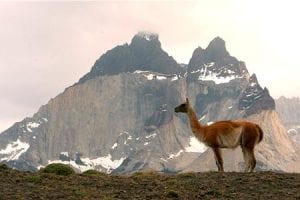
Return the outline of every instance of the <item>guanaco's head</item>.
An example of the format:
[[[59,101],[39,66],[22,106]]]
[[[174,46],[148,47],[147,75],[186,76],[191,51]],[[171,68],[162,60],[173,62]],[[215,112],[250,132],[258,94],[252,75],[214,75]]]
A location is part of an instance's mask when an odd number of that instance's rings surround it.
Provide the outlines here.
[[[188,98],[186,98],[186,102],[179,105],[180,106],[175,107],[175,112],[178,113],[178,112],[187,113],[188,112],[189,102]]]

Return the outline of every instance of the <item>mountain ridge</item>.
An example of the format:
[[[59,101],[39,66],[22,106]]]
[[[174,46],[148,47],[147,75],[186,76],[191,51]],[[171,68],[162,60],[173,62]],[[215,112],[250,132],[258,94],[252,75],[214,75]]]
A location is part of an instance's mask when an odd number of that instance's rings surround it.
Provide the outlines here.
[[[89,73],[85,75],[74,85],[70,87],[43,106],[39,110],[32,118],[27,118],[0,134],[0,160],[18,169],[29,170],[34,170],[53,162],[69,163],[81,171],[91,168],[108,173],[131,173],[148,170],[180,172],[185,170],[181,163],[190,163],[188,168],[197,171],[208,170],[215,165],[210,150],[204,150],[191,133],[186,119],[182,116],[175,115],[173,109],[188,96],[193,102],[200,121],[205,124],[214,121],[247,118],[254,120],[264,116],[264,120],[268,144],[281,140],[286,144],[286,152],[293,152],[286,156],[293,162],[295,152],[294,147],[287,138],[283,128],[276,134],[272,133],[276,124],[281,127],[276,115],[266,114],[275,112],[274,100],[269,94],[266,88],[261,88],[255,75],[250,76],[244,62],[239,61],[227,52],[224,40],[218,38],[198,55],[194,52],[189,63],[185,69],[163,50],[157,35],[139,33],[134,36],[130,45],[126,44],[116,47],[102,55],[96,62]],[[291,171],[294,169],[267,157],[272,154],[278,154],[283,161],[284,155],[276,148],[272,148],[259,155],[259,164],[255,170],[272,170]],[[232,158],[226,154],[225,163],[227,159],[231,160],[229,169],[242,170],[241,157],[237,155]],[[262,152],[271,146],[264,145]],[[217,49],[221,46],[220,53]],[[251,119],[255,114],[256,118]]]

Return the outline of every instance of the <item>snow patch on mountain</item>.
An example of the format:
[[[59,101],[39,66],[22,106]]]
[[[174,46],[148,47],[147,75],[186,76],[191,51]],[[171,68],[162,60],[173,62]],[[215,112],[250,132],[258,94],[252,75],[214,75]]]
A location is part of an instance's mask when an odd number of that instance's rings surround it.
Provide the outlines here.
[[[189,147],[188,145],[185,149],[186,152],[189,152],[202,153],[205,152],[207,150],[207,146],[202,143],[198,141],[198,139],[193,136],[191,138],[190,136],[190,140]]]
[[[26,124],[26,127],[27,131],[32,132],[32,129],[38,128],[40,125],[39,123],[35,122],[30,122]]]
[[[146,138],[147,139],[152,138],[150,137],[155,138],[157,135],[157,133],[152,133],[154,134],[147,135]]]
[[[90,169],[96,169],[98,165],[99,166],[100,166],[106,170],[105,172],[109,174],[110,173],[115,169],[121,165],[122,163],[126,158],[127,157],[121,157],[123,158],[113,160],[111,155],[109,153],[107,156],[99,157],[94,159],[86,158],[81,158],[82,164],[75,163],[77,162],[73,160],[68,161],[56,160],[50,160],[49,159],[48,164],[57,163],[67,164],[83,172]],[[39,168],[43,167],[44,166],[39,166]]]
[[[146,31],[142,31],[138,32],[137,36],[138,36],[148,41],[150,41],[154,39],[158,39],[158,34]]]
[[[118,143],[114,143],[114,144],[111,148],[111,149],[115,149],[118,145]]]
[[[18,158],[29,149],[30,145],[28,143],[22,142],[19,138],[18,140],[7,145],[5,149],[0,150],[0,155],[6,156],[2,158],[1,157],[0,161],[8,161],[20,159]]]
[[[177,157],[181,155],[180,154],[184,152],[184,150],[181,150],[175,154],[170,154],[168,158],[166,159],[172,159]]]
[[[181,154],[185,152],[196,153],[202,153],[206,151],[208,149],[207,146],[200,142],[199,141],[196,137],[192,136],[191,135],[189,145],[185,147],[186,148],[180,150],[175,154],[170,154],[168,158],[166,159],[173,159],[180,156]]]
[[[147,80],[168,80],[175,81],[179,79],[178,75],[175,74],[171,75],[162,74],[154,72],[148,71],[137,70],[132,73],[137,74],[142,74],[145,78],[146,76]]]
[[[243,78],[243,77],[232,75],[233,76],[229,76],[223,77],[218,75],[220,74],[217,73],[209,72],[208,75],[204,76],[200,76],[198,80],[205,81],[213,81],[216,83],[214,84],[219,84],[228,83],[232,80],[239,78]]]
[[[126,133],[128,136],[126,140],[124,141],[124,145],[128,145],[128,140],[132,140],[132,136],[128,133],[126,131]]]
[[[34,119],[36,120],[31,119],[31,121],[26,120],[18,125],[20,129],[21,129],[23,133],[29,133],[27,132],[31,133],[35,131],[34,130],[40,127],[40,125],[41,125],[48,122],[48,119],[46,118],[41,118],[39,119]]]
[[[126,158],[127,157],[123,157],[119,159],[113,160],[111,155],[109,153],[107,156],[96,158],[97,159],[82,158],[82,160],[87,166],[91,167],[91,169],[95,168],[98,164],[106,169],[107,169],[107,173],[109,173],[114,169],[115,169],[121,165],[122,163]]]
[[[67,152],[61,152],[60,154],[65,156],[68,157],[69,157],[69,153]]]
[[[244,76],[237,75],[235,72],[229,69],[225,66],[219,68],[219,70],[217,71],[210,70],[210,68],[214,66],[216,64],[213,62],[209,62],[211,63],[203,64],[204,68],[194,71],[193,71],[190,73],[195,73],[200,72],[200,77],[199,75],[198,80],[203,81],[214,81],[216,85],[217,84],[229,83],[232,80],[240,78],[244,78]],[[225,74],[227,75],[222,75]]]
[[[176,75],[170,79],[172,80],[170,81],[175,81],[179,79],[177,75]]]

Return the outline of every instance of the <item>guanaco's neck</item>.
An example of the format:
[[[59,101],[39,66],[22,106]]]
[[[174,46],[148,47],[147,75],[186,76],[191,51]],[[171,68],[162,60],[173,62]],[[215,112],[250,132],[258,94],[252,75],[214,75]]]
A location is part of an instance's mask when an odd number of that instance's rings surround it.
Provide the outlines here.
[[[204,129],[199,122],[195,112],[192,108],[193,107],[189,106],[187,114],[189,119],[191,129],[195,136],[202,141],[204,141],[205,140],[204,135]]]

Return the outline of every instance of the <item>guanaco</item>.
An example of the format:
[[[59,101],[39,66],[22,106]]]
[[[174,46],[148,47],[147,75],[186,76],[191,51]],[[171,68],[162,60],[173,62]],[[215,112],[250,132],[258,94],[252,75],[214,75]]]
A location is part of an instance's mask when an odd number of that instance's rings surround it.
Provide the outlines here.
[[[253,172],[256,165],[256,161],[254,153],[254,149],[255,145],[261,142],[263,138],[263,132],[260,126],[254,123],[246,121],[219,121],[214,123],[210,125],[201,125],[199,122],[195,112],[190,104],[189,100],[190,99],[186,98],[186,102],[176,107],[175,110],[176,113],[186,113],[189,119],[189,123],[192,131],[196,138],[201,142],[212,148],[215,158],[218,171],[224,172],[223,164],[223,160],[221,152],[221,148],[235,148],[240,145],[242,149],[243,155],[245,162],[245,172]]]

